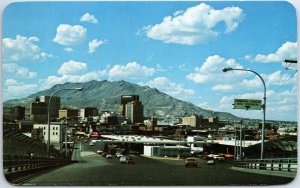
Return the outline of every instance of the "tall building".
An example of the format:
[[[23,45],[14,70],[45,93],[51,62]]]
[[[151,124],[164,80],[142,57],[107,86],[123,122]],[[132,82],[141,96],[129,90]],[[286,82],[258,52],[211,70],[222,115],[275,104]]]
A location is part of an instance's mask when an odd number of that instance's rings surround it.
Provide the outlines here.
[[[98,109],[93,107],[87,107],[83,109],[80,109],[80,114],[79,114],[82,120],[83,119],[90,117],[98,116]]]
[[[123,116],[125,116],[126,106],[127,103],[135,101],[139,101],[139,96],[137,95],[122,95],[121,98],[121,111]]]
[[[130,120],[132,124],[139,123],[143,123],[143,117],[144,119],[143,112],[143,106],[141,102],[139,101],[130,101],[132,102],[128,102],[125,106],[125,118],[126,116]]]
[[[43,102],[42,103],[38,97],[36,97],[34,101],[30,104],[30,119],[35,123],[46,123],[48,119],[47,112],[47,107],[48,107],[47,103]]]
[[[61,101],[59,96],[52,96],[50,103],[51,103],[49,107],[50,113],[50,118],[53,119],[58,118],[59,116],[59,112]],[[40,102],[44,102],[48,105],[50,97],[51,96],[40,96]]]
[[[190,115],[192,116],[184,117],[182,119],[182,124],[186,125],[190,125],[192,127],[199,127],[200,125],[200,123],[203,118],[202,116],[194,115]]]
[[[68,124],[70,126],[75,126],[73,125],[78,124],[78,109],[60,109],[59,112],[59,119],[64,119],[64,122]]]

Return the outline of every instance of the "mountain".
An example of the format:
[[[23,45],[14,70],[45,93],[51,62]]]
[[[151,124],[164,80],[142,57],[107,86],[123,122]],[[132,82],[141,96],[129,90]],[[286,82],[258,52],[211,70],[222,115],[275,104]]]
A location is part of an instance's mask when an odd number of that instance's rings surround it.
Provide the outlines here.
[[[142,86],[124,81],[116,81],[112,82],[104,80],[105,81],[91,81],[83,83],[72,83],[58,84],[49,89],[32,94],[26,98],[10,100],[4,102],[4,107],[15,106],[17,105],[24,106],[28,109],[32,100],[37,96],[50,95],[57,90],[65,88],[83,88],[82,91],[67,90],[59,92],[55,95],[61,97],[61,106],[64,107],[76,108],[95,107],[101,110],[106,110],[117,111],[120,105],[121,95],[139,95],[140,100],[144,106],[144,116],[164,116],[168,115],[172,117],[181,117],[194,114],[202,115],[205,117],[210,117],[213,115],[217,115],[222,120],[227,120],[231,119],[235,120],[239,118],[229,113],[223,112],[215,112],[198,107],[189,102],[186,102],[172,97],[154,88],[151,88],[147,86]]]

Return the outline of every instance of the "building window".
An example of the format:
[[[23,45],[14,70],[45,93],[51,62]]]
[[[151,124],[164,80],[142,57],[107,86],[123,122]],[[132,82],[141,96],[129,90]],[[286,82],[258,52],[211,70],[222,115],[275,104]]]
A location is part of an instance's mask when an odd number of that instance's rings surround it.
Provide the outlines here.
[[[54,135],[55,135],[54,131],[53,134]]]
[[[55,130],[55,127],[53,127],[53,130]]]
[[[58,135],[58,132],[56,132],[56,135]]]
[[[43,127],[44,131],[46,128],[47,127]]]

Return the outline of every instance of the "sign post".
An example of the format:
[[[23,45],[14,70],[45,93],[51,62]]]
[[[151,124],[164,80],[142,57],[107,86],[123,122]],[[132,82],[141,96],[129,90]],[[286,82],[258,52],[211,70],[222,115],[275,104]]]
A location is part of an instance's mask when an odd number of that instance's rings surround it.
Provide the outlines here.
[[[253,110],[261,110],[262,106],[262,100],[248,99],[234,99],[234,109],[238,109]]]

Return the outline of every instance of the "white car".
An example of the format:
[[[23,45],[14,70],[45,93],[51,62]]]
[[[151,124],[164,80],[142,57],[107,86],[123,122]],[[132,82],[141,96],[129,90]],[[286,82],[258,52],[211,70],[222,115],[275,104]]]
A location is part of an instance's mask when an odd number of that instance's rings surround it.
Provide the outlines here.
[[[95,145],[94,142],[91,141],[89,144],[90,146],[94,146]]]
[[[99,154],[102,154],[103,152],[103,151],[99,149],[100,150],[95,151]]]
[[[107,158],[112,158],[112,155],[111,154],[107,154],[106,157]]]
[[[116,157],[119,158],[123,156],[124,156],[124,155],[120,153],[116,153]]]
[[[215,165],[214,158],[210,157],[209,157],[207,161],[207,165]]]
[[[121,158],[120,156],[120,163],[125,163],[126,165],[127,161],[127,157],[126,156],[122,156]]]

